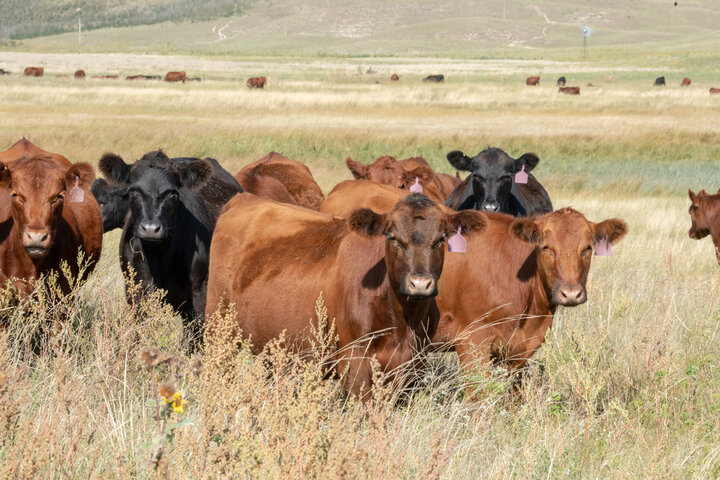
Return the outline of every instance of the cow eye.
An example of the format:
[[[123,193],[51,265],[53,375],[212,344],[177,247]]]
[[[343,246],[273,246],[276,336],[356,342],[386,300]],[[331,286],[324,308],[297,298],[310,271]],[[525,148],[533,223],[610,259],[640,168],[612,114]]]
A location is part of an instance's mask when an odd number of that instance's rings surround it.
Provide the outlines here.
[[[584,256],[590,254],[592,251],[592,246],[589,245],[583,250],[582,255]]]
[[[544,245],[542,248],[543,252],[544,252],[552,256],[556,255],[555,254],[551,247],[548,245]]]
[[[54,204],[60,200],[62,200],[64,198],[62,194],[58,194],[52,201],[51,199],[51,204]]]

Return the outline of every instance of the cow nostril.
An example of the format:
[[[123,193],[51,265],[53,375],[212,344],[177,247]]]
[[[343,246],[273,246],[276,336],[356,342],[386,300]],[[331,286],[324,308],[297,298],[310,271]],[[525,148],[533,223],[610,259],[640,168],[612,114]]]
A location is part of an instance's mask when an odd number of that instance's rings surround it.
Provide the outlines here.
[[[48,236],[47,232],[46,234],[42,236],[41,241],[43,241],[43,242],[47,240]]]
[[[579,289],[576,296],[576,299],[580,299],[582,297],[582,293],[583,293],[582,289]]]

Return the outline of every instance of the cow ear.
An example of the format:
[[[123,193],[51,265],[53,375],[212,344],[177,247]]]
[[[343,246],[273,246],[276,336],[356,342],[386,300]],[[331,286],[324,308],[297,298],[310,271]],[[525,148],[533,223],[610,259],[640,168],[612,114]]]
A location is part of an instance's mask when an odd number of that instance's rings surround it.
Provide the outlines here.
[[[368,236],[374,236],[384,234],[386,230],[387,214],[379,214],[367,208],[361,208],[353,211],[347,218],[346,222],[351,230]]]
[[[85,189],[90,187],[95,179],[95,171],[91,164],[84,162],[78,162],[71,167],[65,174],[65,185],[68,190],[77,185],[80,189]]]
[[[543,237],[540,231],[536,222],[530,219],[517,219],[510,224],[510,231],[521,240],[532,245],[537,245],[543,242]]]
[[[364,165],[359,162],[353,161],[350,157],[346,157],[346,163],[348,168],[353,175],[354,179],[368,179],[368,167]]]
[[[458,170],[465,171],[473,171],[473,160],[460,151],[452,151],[447,154],[447,158],[451,165]]]
[[[421,165],[410,171],[405,172],[404,177],[406,186],[414,183],[416,177],[424,184],[428,183],[433,179],[434,173],[431,167]]]
[[[207,159],[198,159],[178,167],[181,185],[186,188],[191,189],[200,189],[211,176],[213,169],[212,165]]]
[[[98,168],[105,177],[115,183],[121,184],[125,184],[129,183],[130,177],[131,166],[125,163],[123,159],[119,155],[112,153],[105,153],[99,161]]]
[[[538,164],[540,160],[538,156],[533,153],[525,153],[515,161],[517,167],[516,172],[521,170],[523,165],[525,165],[524,172],[531,172]]]
[[[689,198],[693,203],[695,202],[697,197],[695,193],[690,189],[688,191]]]
[[[0,188],[5,188],[9,189],[12,188],[12,184],[11,175],[10,171],[8,167],[4,162],[0,162]]]
[[[461,232],[469,236],[480,233],[485,230],[487,223],[487,216],[481,212],[473,210],[463,210],[449,216],[448,221],[448,229],[447,234],[450,235],[457,233],[459,227],[461,227]]]
[[[612,244],[622,239],[626,235],[628,228],[625,222],[615,217],[593,225],[593,232],[595,241],[605,238],[608,242]]]
[[[707,196],[707,192],[703,189],[701,189],[697,194],[698,197],[702,197]]]

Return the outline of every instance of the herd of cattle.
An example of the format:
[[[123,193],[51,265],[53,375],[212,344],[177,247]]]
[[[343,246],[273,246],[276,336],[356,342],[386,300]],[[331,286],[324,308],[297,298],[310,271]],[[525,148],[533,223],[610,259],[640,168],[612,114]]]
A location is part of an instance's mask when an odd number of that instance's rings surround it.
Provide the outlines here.
[[[465,179],[435,172],[421,156],[398,161],[386,155],[367,166],[348,158],[347,165],[354,179],[341,182],[325,197],[306,165],[273,152],[232,175],[213,158],[169,157],[161,150],[151,152],[131,164],[115,153],[105,153],[97,165],[105,179],[95,179],[94,166],[42,150],[23,138],[0,155],[0,282],[12,282],[23,297],[31,293],[34,281],[67,262],[73,275],[89,275],[100,257],[103,231],[122,228],[119,256],[123,273],[133,271],[140,288],[125,289],[129,301],[137,301],[152,290],[164,289],[168,301],[181,315],[194,349],[202,340],[237,341],[220,337],[216,312],[234,312],[235,331],[251,339],[255,352],[285,332],[285,342],[301,350],[311,345],[315,302],[321,292],[330,318],[335,320],[337,339],[337,368],[348,392],[361,393],[371,382],[374,361],[397,381],[416,366],[417,353],[432,348],[456,351],[464,369],[476,363],[502,362],[512,372],[523,366],[541,345],[558,306],[576,306],[587,301],[586,282],[593,253],[606,256],[627,231],[627,225],[616,217],[595,223],[570,207],[554,210],[549,195],[532,174],[540,159],[530,152],[515,159],[499,148],[489,148],[472,157],[455,150],[446,156],[456,170],[469,173]],[[693,239],[712,234],[720,258],[720,193],[712,195],[690,192]],[[78,249],[83,251],[90,267],[83,271],[78,264]]]
[[[576,86],[571,86],[573,87],[566,86],[567,79],[563,75],[557,79],[556,84],[560,93],[572,95],[580,95],[580,87]],[[532,76],[526,78],[526,85],[531,86],[538,86],[540,83],[540,76]],[[666,86],[665,76],[661,76],[656,78],[653,84],[655,86]],[[680,83],[680,87],[688,87],[691,83],[691,79],[685,76]],[[711,87],[708,92],[711,94],[720,94],[720,88]],[[587,83],[586,87],[594,87],[599,86],[592,83]]]

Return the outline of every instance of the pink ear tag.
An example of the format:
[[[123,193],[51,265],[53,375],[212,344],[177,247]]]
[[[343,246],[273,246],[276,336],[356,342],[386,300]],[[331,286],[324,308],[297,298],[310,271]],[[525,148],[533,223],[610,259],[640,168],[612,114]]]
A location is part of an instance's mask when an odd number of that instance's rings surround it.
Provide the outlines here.
[[[458,226],[458,230],[457,234],[453,235],[448,241],[448,251],[455,253],[466,253],[467,249],[467,243],[466,239],[462,236],[461,231],[462,226]]]
[[[76,181],[75,185],[70,190],[68,197],[68,201],[75,203],[80,203],[84,201],[84,192],[79,186],[79,178],[80,177],[76,176]]]
[[[525,166],[523,163],[521,171],[517,172],[514,178],[515,183],[520,184],[527,184],[528,182],[528,174],[524,172]]]
[[[611,256],[612,252],[612,245],[607,241],[605,237],[603,237],[595,243],[595,256]]]
[[[419,184],[419,179],[416,175],[415,183],[411,186],[409,190],[414,193],[422,193],[423,189],[422,185]]]

